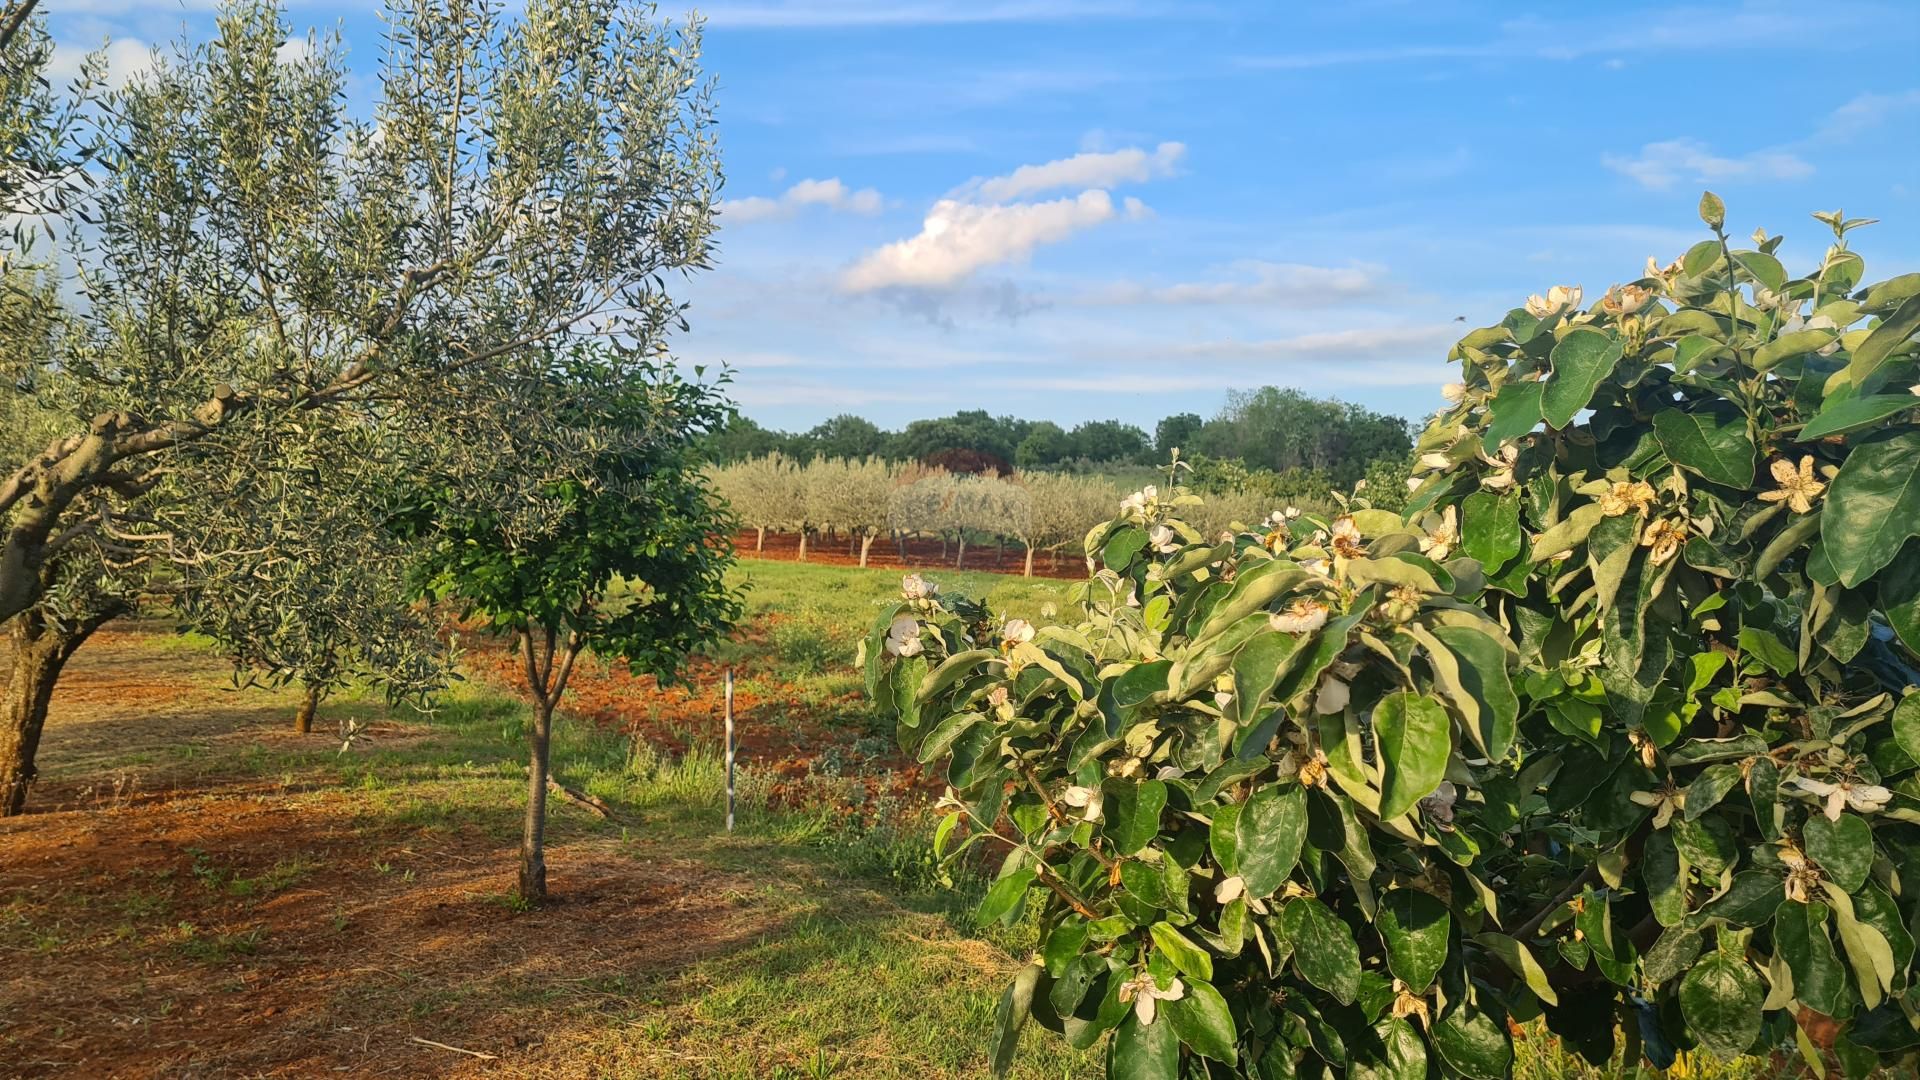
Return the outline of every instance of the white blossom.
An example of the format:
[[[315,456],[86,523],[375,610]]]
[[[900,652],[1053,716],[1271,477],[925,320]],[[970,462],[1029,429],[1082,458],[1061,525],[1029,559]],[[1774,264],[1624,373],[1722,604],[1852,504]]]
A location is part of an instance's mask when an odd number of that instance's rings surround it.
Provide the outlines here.
[[[1348,705],[1350,698],[1350,687],[1346,682],[1336,677],[1329,675],[1322,681],[1317,690],[1314,705],[1316,713],[1331,714],[1343,711]]]
[[[1831,820],[1837,820],[1848,806],[1861,813],[1872,813],[1881,810],[1891,800],[1891,791],[1884,786],[1843,781],[1832,783],[1801,776],[1794,779],[1794,785],[1824,801],[1824,813]]]
[[[1536,294],[1529,297],[1525,306],[1527,311],[1537,318],[1545,319],[1563,312],[1571,308],[1577,308],[1583,296],[1583,289],[1579,286],[1556,286],[1550,288],[1545,297]]]
[[[1031,623],[1023,619],[1015,618],[1007,621],[1003,629],[1003,639],[1008,646],[1020,644],[1032,641],[1035,635],[1035,630]]]
[[[922,653],[924,647],[920,637],[920,629],[918,621],[910,615],[901,614],[892,621],[884,645],[885,650],[888,654],[903,657],[912,657]]]
[[[911,573],[902,578],[902,593],[908,600],[921,600],[930,598],[937,592],[938,586],[934,583],[927,580],[917,573]]]
[[[1149,1026],[1154,1022],[1156,1011],[1155,1002],[1159,1000],[1181,1000],[1185,995],[1185,989],[1179,977],[1174,977],[1166,989],[1160,989],[1150,974],[1143,971],[1133,979],[1122,985],[1119,992],[1119,1000],[1123,1003],[1132,1002],[1137,1021],[1143,1026]]]
[[[1067,788],[1060,796],[1060,801],[1082,811],[1083,820],[1091,822],[1100,820],[1103,807],[1103,794],[1101,788],[1075,785]]]

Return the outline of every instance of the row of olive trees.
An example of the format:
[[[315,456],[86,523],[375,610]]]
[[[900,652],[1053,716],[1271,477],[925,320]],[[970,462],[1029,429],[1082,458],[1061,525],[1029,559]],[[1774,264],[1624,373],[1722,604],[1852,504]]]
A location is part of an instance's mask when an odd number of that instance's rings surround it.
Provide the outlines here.
[[[943,560],[952,549],[956,566],[963,566],[969,540],[983,537],[1025,549],[1024,572],[1031,577],[1035,552],[1057,551],[1084,538],[1091,527],[1110,518],[1126,492],[1109,477],[1026,471],[1008,478],[953,473],[943,469],[871,459],[816,458],[806,463],[775,453],[713,468],[712,481],[746,526],[755,530],[755,549],[763,550],[767,531],[798,533],[801,561],[815,535],[845,536],[850,555],[857,547],[859,566],[866,567],[872,543],[885,534],[902,548],[911,537],[939,538]],[[1278,507],[1256,493],[1235,493],[1216,498],[1205,507],[1197,524],[1214,533],[1264,520]]]

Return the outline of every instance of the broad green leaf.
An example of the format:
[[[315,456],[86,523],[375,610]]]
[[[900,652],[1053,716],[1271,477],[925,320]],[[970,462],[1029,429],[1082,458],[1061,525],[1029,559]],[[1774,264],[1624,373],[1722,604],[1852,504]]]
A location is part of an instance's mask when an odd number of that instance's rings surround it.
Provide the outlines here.
[[[922,743],[918,758],[923,763],[929,763],[944,755],[951,749],[954,742],[972,726],[985,720],[983,714],[970,712],[956,714],[948,717],[933,728]]]
[[[1859,890],[1871,869],[1874,853],[1872,830],[1864,818],[1845,812],[1836,820],[1830,820],[1817,813],[1810,816],[1803,827],[1805,851],[1833,882],[1849,893]]]
[[[1770,749],[1765,737],[1745,733],[1722,738],[1698,738],[1682,743],[1667,755],[1668,765],[1678,767],[1763,755]]]
[[[1504,1023],[1485,1012],[1462,1003],[1444,1013],[1435,1024],[1431,1032],[1432,1043],[1446,1063],[1469,1080],[1504,1080],[1511,1075],[1513,1060],[1512,1041]]]
[[[1393,974],[1416,993],[1424,992],[1438,974],[1447,957],[1451,923],[1448,905],[1428,893],[1416,889],[1396,888],[1382,895],[1376,914],[1376,924],[1387,951],[1388,965]]]
[[[1021,968],[1000,1000],[996,1013],[995,1033],[992,1057],[992,1068],[994,1075],[1003,1077],[1011,1065],[1018,1044],[1021,1031],[1031,1013],[1031,1004],[1042,970],[1037,964],[1027,964]]]
[[[1329,993],[1343,1004],[1351,1004],[1359,993],[1361,969],[1358,947],[1348,926],[1320,901],[1311,897],[1300,897],[1287,902],[1282,912],[1281,926],[1292,947],[1294,965],[1308,982]]]
[[[1237,1060],[1235,1028],[1229,1007],[1217,989],[1206,981],[1190,981],[1185,984],[1186,992],[1182,998],[1163,1003],[1161,1008],[1180,1040],[1196,1053],[1205,1057],[1231,1064]]]
[[[1473,626],[1436,626],[1431,633],[1459,658],[1459,677],[1465,691],[1479,702],[1478,723],[1471,733],[1488,760],[1499,761],[1507,758],[1516,738],[1519,703],[1507,673],[1507,655],[1501,644]]]
[[[1847,383],[1857,388],[1865,386],[1867,378],[1895,351],[1907,345],[1920,329],[1920,296],[1911,296],[1871,331],[1865,340],[1854,348],[1846,371]]]
[[[1236,722],[1243,727],[1250,725],[1268,704],[1267,698],[1302,640],[1296,635],[1272,631],[1254,635],[1235,654],[1232,665],[1235,692],[1233,702]]]
[[[1373,718],[1375,739],[1382,761],[1381,817],[1393,819],[1409,811],[1419,800],[1433,793],[1444,776],[1451,745],[1451,722],[1443,705],[1427,696],[1398,691],[1383,698],[1375,708]]]
[[[1520,523],[1518,494],[1511,492],[1500,494],[1481,490],[1466,497],[1462,505],[1461,546],[1467,555],[1481,562],[1489,573],[1495,571],[1518,555],[1523,547],[1523,533]]]
[[[1833,342],[1838,335],[1837,331],[1829,329],[1804,329],[1786,333],[1765,344],[1753,354],[1750,364],[1756,371],[1764,372],[1772,370],[1785,360],[1815,352]]]
[[[1150,927],[1150,935],[1157,949],[1167,957],[1179,971],[1193,979],[1212,980],[1213,968],[1211,958],[1206,951],[1187,938],[1171,923],[1157,922]]]
[[[1672,979],[1683,975],[1703,951],[1704,941],[1699,931],[1690,925],[1669,926],[1641,959],[1641,974],[1649,985],[1657,987]]]
[[[1541,396],[1541,416],[1554,429],[1565,428],[1591,401],[1600,384],[1611,374],[1621,355],[1622,344],[1609,334],[1590,327],[1578,327],[1569,332],[1556,343],[1551,353],[1552,375],[1546,380]]]
[[[1035,871],[1030,868],[1021,868],[995,880],[989,887],[976,913],[976,918],[980,925],[985,926],[1002,919],[1012,912],[1035,878]]]
[[[1237,836],[1238,817],[1243,804],[1227,804],[1214,808],[1211,812],[1211,824],[1209,830],[1209,847],[1217,863],[1228,876],[1237,875],[1239,871]]]
[[[1549,1005],[1559,1005],[1558,998],[1542,967],[1525,944],[1507,935],[1490,932],[1484,932],[1474,936],[1474,941],[1502,960],[1512,972],[1520,976],[1535,996]]]
[[[1509,383],[1502,387],[1489,403],[1491,418],[1482,439],[1491,452],[1502,444],[1519,438],[1534,430],[1542,421],[1543,382],[1529,382]]]
[[[1743,778],[1740,766],[1729,763],[1714,764],[1701,772],[1685,790],[1684,817],[1690,821],[1697,820],[1720,803],[1727,793],[1740,784]]]
[[[1756,627],[1748,626],[1741,629],[1736,640],[1743,651],[1761,662],[1776,675],[1786,675],[1796,670],[1798,664],[1793,650],[1774,633]]]
[[[1239,876],[1243,877],[1248,895],[1264,899],[1279,890],[1298,862],[1305,840],[1307,821],[1306,789],[1297,784],[1269,784],[1259,789],[1240,806],[1234,825],[1235,849]]]
[[[973,649],[952,655],[929,673],[921,682],[916,692],[916,701],[925,704],[982,663],[997,659],[999,654],[995,650],[983,649]]]
[[[1895,957],[1887,939],[1876,927],[1860,922],[1855,913],[1852,898],[1833,881],[1825,881],[1822,886],[1832,908],[1836,927],[1855,976],[1855,984],[1866,1008],[1871,1009],[1879,1005],[1887,991],[1893,988],[1896,975]]]
[[[1134,1015],[1128,1014],[1116,1030],[1111,1046],[1107,1072],[1109,1080],[1178,1080],[1180,1041],[1171,1023],[1159,1016],[1153,1024],[1142,1026]]]
[[[1136,854],[1147,846],[1159,833],[1161,814],[1167,803],[1167,789],[1164,782],[1157,780],[1135,781],[1114,777],[1103,782],[1103,833],[1114,846],[1116,854],[1127,856]]]
[[[1680,986],[1679,1001],[1690,1031],[1705,1050],[1719,1057],[1732,1058],[1745,1053],[1759,1036],[1762,1022],[1761,1006],[1766,994],[1759,977],[1745,960],[1716,951],[1695,965]]]
[[[1373,1031],[1376,1038],[1377,1050],[1364,1056],[1356,1049],[1347,1074],[1347,1080],[1425,1080],[1428,1074],[1428,1064],[1425,1043],[1412,1025],[1403,1019],[1389,1017],[1374,1025]]]
[[[1717,404],[1692,413],[1669,408],[1654,412],[1653,427],[1662,449],[1674,463],[1712,482],[1745,490],[1753,485],[1756,463],[1756,448],[1749,431],[1746,417],[1730,405]]]
[[[1142,704],[1155,694],[1167,690],[1172,661],[1163,659],[1135,665],[1120,675],[1113,683],[1113,698],[1116,705],[1124,709]]]
[[[1562,554],[1584,543],[1593,529],[1605,516],[1602,507],[1597,503],[1587,503],[1575,508],[1564,518],[1534,537],[1529,557],[1530,561],[1537,563]]]
[[[1867,438],[1853,448],[1828,490],[1821,528],[1822,546],[1842,585],[1852,588],[1872,577],[1892,560],[1908,537],[1920,534],[1920,467],[1920,432],[1910,430]]]
[[[1815,1010],[1838,1019],[1845,1019],[1852,1011],[1853,994],[1847,983],[1846,971],[1828,936],[1825,924],[1829,910],[1823,902],[1804,903],[1788,900],[1779,904],[1771,926],[1776,947],[1791,972],[1795,997]]]
[[[1892,728],[1896,743],[1911,761],[1920,762],[1920,691],[1906,693],[1896,707],[1892,716]]]
[[[1655,830],[1648,838],[1644,848],[1642,874],[1648,891],[1650,905],[1657,920],[1662,926],[1671,927],[1679,924],[1687,913],[1686,872],[1673,841],[1671,831]]]
[[[1878,578],[1879,607],[1902,642],[1911,650],[1920,653],[1920,543],[1909,543]]]
[[[1920,398],[1910,393],[1866,396],[1862,398],[1848,398],[1825,407],[1796,434],[1796,441],[1806,442],[1841,434],[1845,434],[1871,427],[1887,418],[1920,406]]]
[[[1770,291],[1778,292],[1785,288],[1788,275],[1777,259],[1763,252],[1753,251],[1739,251],[1733,253],[1733,261],[1758,283]]]

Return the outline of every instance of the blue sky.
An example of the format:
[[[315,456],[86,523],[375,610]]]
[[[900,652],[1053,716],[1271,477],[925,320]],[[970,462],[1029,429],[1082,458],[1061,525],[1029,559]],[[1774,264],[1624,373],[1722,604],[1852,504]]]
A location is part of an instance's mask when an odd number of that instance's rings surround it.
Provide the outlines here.
[[[1552,284],[1583,284],[1590,299],[1704,236],[1693,211],[1703,186],[1724,196],[1736,234],[1784,232],[1790,269],[1818,258],[1829,235],[1807,213],[1836,207],[1883,222],[1853,235],[1874,279],[1920,268],[1920,2],[1551,5],[1363,0],[1338,5],[1152,3],[1141,0],[726,0],[704,6],[728,178],[720,267],[687,287],[693,329],[676,346],[688,361],[732,364],[742,410],[771,427],[800,428],[849,410],[888,425],[969,407],[1065,422],[1114,416],[1147,426],[1171,411],[1215,412],[1229,389],[1275,383],[1417,417],[1437,406],[1450,341]],[[203,1],[45,0],[66,59],[111,37],[116,64],[133,67],[148,43],[210,32]],[[373,74],[380,30],[374,4],[292,4],[292,23],[341,31],[355,74]]]

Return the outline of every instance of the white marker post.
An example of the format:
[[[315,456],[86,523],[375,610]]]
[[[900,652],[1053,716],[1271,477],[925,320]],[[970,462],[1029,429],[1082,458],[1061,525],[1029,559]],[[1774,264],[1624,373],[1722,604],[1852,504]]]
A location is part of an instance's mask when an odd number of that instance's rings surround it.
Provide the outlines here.
[[[732,668],[725,669],[724,683],[725,764],[726,770],[726,831],[733,832],[735,813],[735,785],[734,682]]]

